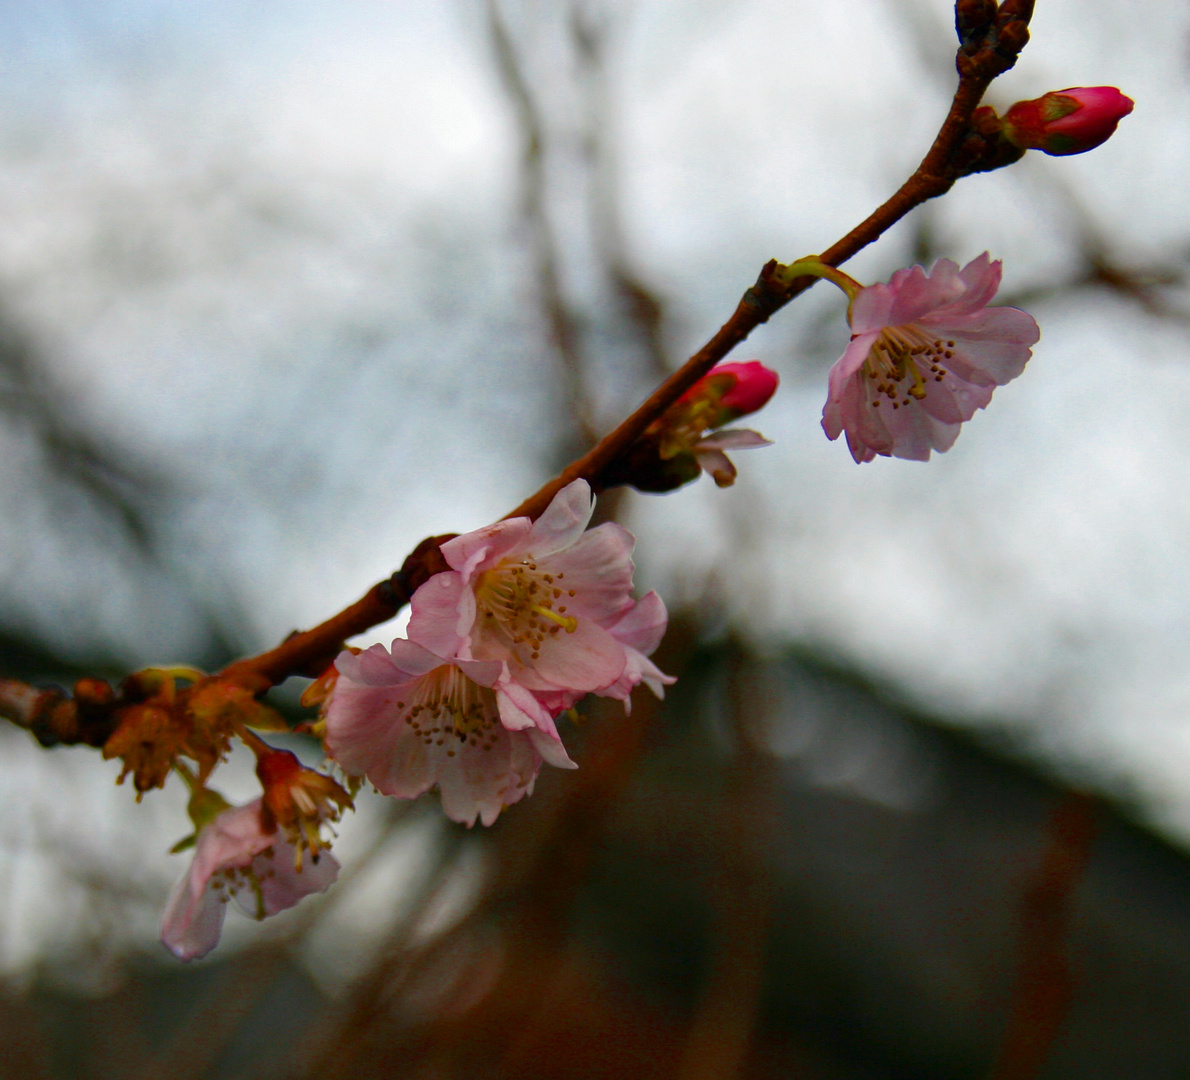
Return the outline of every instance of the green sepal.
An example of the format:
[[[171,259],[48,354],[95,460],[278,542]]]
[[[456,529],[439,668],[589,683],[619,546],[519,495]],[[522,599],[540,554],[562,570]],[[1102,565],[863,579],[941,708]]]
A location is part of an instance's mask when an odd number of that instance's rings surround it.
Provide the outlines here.
[[[195,835],[214,820],[219,814],[231,808],[231,804],[218,792],[205,787],[196,787],[191,796],[187,808],[188,815],[195,827]]]
[[[192,833],[180,840],[168,850],[170,854],[178,854],[196,845],[197,833]]]

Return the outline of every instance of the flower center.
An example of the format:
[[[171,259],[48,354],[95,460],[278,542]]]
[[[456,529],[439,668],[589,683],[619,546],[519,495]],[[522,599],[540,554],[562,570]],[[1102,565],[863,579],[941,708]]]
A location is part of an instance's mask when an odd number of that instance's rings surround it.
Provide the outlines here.
[[[248,864],[227,866],[215,871],[209,881],[209,886],[215,890],[221,903],[227,903],[233,896],[245,891],[251,892],[254,900],[252,916],[262,921],[268,913],[265,909],[262,887],[261,872],[266,879],[276,876],[271,861],[274,855],[274,849],[270,846],[251,860]],[[259,868],[254,864],[261,862]]]
[[[564,573],[551,574],[540,570],[530,555],[520,562],[503,564],[481,575],[476,587],[476,599],[480,617],[479,630],[494,633],[513,653],[527,648],[531,660],[537,660],[544,642],[562,630],[572,634],[578,627],[577,619],[566,614],[567,606],[562,601],[576,592],[563,586]]]
[[[891,400],[893,409],[909,405],[912,399],[920,400],[926,397],[929,381],[942,382],[948,373],[946,363],[954,357],[955,341],[944,341],[929,334],[916,323],[899,326],[886,326],[872,345],[863,365],[864,374],[874,383],[875,398],[871,401],[872,407],[879,407],[881,394]]]
[[[433,670],[422,679],[405,717],[412,731],[428,746],[442,746],[452,737],[459,742],[490,751],[501,729],[495,692],[468,679],[456,665],[447,664]],[[453,744],[446,752],[448,756],[455,756]],[[398,702],[398,707],[403,707],[405,702]]]

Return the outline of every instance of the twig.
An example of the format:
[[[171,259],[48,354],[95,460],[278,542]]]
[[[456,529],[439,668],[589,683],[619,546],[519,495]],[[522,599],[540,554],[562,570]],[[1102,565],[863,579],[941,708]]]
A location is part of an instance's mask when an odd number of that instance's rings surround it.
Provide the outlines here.
[[[514,106],[522,141],[521,160],[521,180],[523,188],[523,215],[530,232],[541,308],[564,379],[568,398],[585,447],[597,441],[590,406],[584,390],[582,349],[580,344],[579,321],[564,296],[559,268],[559,250],[546,205],[546,180],[547,130],[539,105],[532,92],[529,78],[519,62],[515,45],[497,0],[487,0],[488,25],[499,72],[508,96]]]
[[[1040,1073],[1069,1009],[1075,986],[1065,954],[1075,888],[1086,865],[1097,828],[1092,797],[1083,793],[1069,792],[1055,809],[1048,827],[1048,846],[1037,873],[1024,890],[1021,905],[1021,962],[1007,1026],[989,1080],[1032,1080]]]
[[[736,747],[714,833],[716,868],[710,891],[715,904],[716,941],[703,987],[688,1028],[687,1042],[676,1073],[677,1080],[728,1080],[743,1075],[761,1009],[773,897],[766,839],[774,832],[777,789],[774,762],[756,744],[755,672],[748,671],[751,660],[739,642],[733,640],[728,649],[729,720]]]

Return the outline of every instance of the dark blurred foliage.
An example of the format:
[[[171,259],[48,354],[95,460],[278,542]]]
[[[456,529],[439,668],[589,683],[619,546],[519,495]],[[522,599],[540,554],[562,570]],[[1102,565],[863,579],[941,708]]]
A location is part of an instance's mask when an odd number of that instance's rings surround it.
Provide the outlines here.
[[[47,988],[5,998],[0,1013],[0,1058],[9,1077],[457,1077],[580,1078],[661,1077],[967,1078],[987,1075],[1019,992],[1018,973],[1027,952],[1020,921],[1052,840],[1053,814],[1070,796],[1038,774],[807,654],[760,659],[734,640],[702,644],[688,619],[675,622],[659,660],[681,679],[663,706],[640,694],[629,718],[594,702],[581,728],[567,733],[581,770],[543,773],[534,797],[508,811],[490,831],[451,829],[422,896],[345,996],[328,1001],[310,981],[293,951],[274,944],[187,968],[138,960],[112,996],[84,1000]],[[1190,1069],[1184,1014],[1190,995],[1190,868],[1185,859],[1100,803],[1088,861],[1067,904],[1070,1007],[1042,1077],[1176,1077]],[[478,900],[453,928],[423,941],[416,928],[469,845],[483,849],[487,867]]]

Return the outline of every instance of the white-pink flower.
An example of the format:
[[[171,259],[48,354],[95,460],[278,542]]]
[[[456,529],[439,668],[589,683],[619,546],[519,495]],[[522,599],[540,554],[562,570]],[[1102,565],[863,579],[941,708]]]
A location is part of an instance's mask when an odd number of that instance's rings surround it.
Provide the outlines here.
[[[339,675],[325,713],[325,744],[329,753],[347,773],[365,776],[383,794],[413,799],[437,784],[446,816],[469,826],[478,818],[490,826],[504,808],[531,793],[543,759],[556,766],[573,768],[548,711],[532,693],[504,678],[505,665],[498,661],[444,659],[411,640],[396,639],[389,650],[378,644],[358,654],[343,652],[335,662]]]
[[[849,448],[856,462],[870,461],[878,455],[928,461],[931,450],[944,451],[952,447],[962,424],[990,402],[994,388],[1020,375],[1041,333],[1031,315],[1012,307],[988,307],[1000,284],[1001,264],[984,253],[961,269],[951,259],[938,260],[928,274],[920,265],[896,272],[890,282],[861,289],[850,305],[851,343],[830,371],[828,400],[823,410],[822,426],[832,441],[845,431]]]
[[[166,905],[161,930],[161,940],[181,961],[204,957],[219,941],[228,900],[233,898],[245,913],[259,920],[290,907],[309,894],[325,891],[338,877],[339,863],[327,852],[300,860],[294,846],[278,831],[266,832],[261,825],[261,800],[223,811],[198,831],[192,864],[175,886]]]
[[[663,602],[656,592],[650,591],[606,628],[625,648],[627,659],[625,670],[615,684],[600,691],[602,695],[624,700],[626,710],[630,706],[630,692],[642,681],[659,698],[664,698],[664,686],[675,684],[676,678],[663,673],[648,658],[661,642],[667,627],[667,612]]]
[[[452,570],[432,576],[412,597],[409,637],[439,656],[498,662],[507,666],[505,681],[537,693],[573,692],[580,695],[617,684],[629,661],[624,646],[605,627],[631,609],[633,536],[620,526],[609,522],[587,531],[594,504],[588,484],[580,479],[563,488],[537,520],[514,517],[460,536],[442,545],[441,552]]]
[[[664,698],[664,687],[675,683],[676,679],[660,671],[647,657],[658,647],[667,627],[667,611],[659,595],[652,590],[603,626],[624,647],[626,658],[625,668],[616,682],[597,691],[598,695],[623,700],[626,711],[630,711],[630,692],[642,682],[659,698]],[[580,692],[559,692],[550,693],[537,692],[534,696],[554,715],[576,704],[584,695]]]

